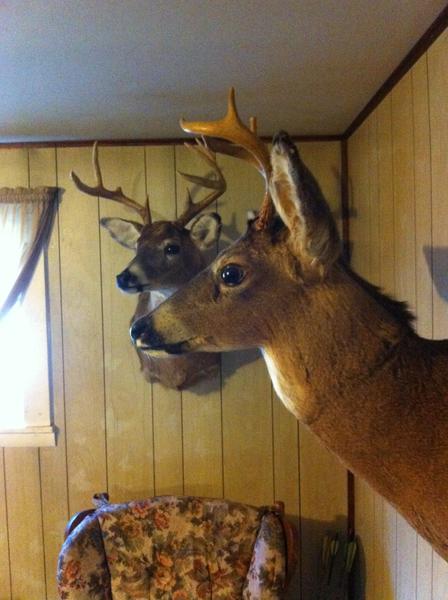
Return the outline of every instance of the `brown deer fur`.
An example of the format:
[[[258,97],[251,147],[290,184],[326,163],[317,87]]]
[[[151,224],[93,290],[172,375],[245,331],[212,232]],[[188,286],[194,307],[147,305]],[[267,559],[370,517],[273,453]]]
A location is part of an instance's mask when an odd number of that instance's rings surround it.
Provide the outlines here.
[[[410,316],[403,305],[383,295],[348,268],[340,258],[336,227],[315,180],[303,164],[288,137],[282,133],[275,141],[271,157],[273,169],[271,191],[275,205],[283,223],[277,221],[260,231],[251,225],[242,238],[218,256],[214,263],[151,314],[137,322],[132,333],[138,345],[178,353],[196,350],[216,351],[260,346],[277,392],[290,411],[305,424],[357,475],[363,478],[397,508],[414,527],[444,558],[448,560],[448,341],[432,341],[420,338],[413,330]],[[224,281],[223,268],[236,266],[244,275],[238,283],[229,285]]]

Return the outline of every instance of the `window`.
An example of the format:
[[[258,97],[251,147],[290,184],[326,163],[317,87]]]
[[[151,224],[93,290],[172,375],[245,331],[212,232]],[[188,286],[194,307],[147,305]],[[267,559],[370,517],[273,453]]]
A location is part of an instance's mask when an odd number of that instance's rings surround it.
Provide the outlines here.
[[[0,446],[55,446],[55,432],[51,422],[48,358],[44,259],[41,255],[29,288],[22,303],[17,303],[0,322]],[[11,256],[15,248],[7,236],[2,236],[0,243],[0,256]],[[2,278],[0,282],[0,299],[5,295],[9,281]],[[15,267],[13,260],[10,264]]]

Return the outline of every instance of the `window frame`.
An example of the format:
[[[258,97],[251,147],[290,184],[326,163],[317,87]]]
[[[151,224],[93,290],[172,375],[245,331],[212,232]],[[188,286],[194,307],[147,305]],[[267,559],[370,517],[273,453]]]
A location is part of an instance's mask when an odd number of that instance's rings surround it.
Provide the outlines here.
[[[50,386],[50,378],[49,329],[48,324],[45,261],[43,253],[39,259],[33,278],[23,300],[22,308],[31,319],[35,326],[35,330],[38,337],[38,361],[36,369],[38,375],[31,389],[25,394],[24,405],[25,425],[20,428],[2,428],[0,423],[0,447],[56,447],[56,429],[52,421],[53,417],[52,412]],[[24,354],[24,368],[26,368],[26,358]]]

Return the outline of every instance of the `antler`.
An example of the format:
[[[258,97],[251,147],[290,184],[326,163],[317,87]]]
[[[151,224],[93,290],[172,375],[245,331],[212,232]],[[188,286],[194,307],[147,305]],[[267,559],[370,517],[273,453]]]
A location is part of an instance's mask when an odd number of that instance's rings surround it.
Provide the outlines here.
[[[196,138],[196,145],[184,144],[189,150],[195,153],[204,160],[213,170],[216,178],[207,178],[179,172],[181,176],[191,183],[213,190],[202,201],[194,203],[188,190],[187,194],[187,205],[184,211],[177,220],[178,225],[185,226],[191,219],[208,206],[226,191],[226,183],[221,170],[218,165],[216,159],[216,154],[207,145],[205,140],[201,141]]]
[[[71,171],[70,176],[78,189],[86,194],[98,197],[109,199],[120,203],[124,205],[138,213],[144,224],[151,224],[151,215],[148,198],[145,206],[126,196],[123,192],[121,187],[117,187],[116,190],[109,190],[104,186],[98,157],[98,142],[94,142],[92,156],[93,167],[96,178],[96,186],[90,186],[81,181],[74,171]]]
[[[230,88],[229,92],[227,112],[224,118],[216,121],[202,122],[194,122],[181,119],[179,124],[185,132],[220,138],[232,144],[230,145],[212,141],[210,145],[216,151],[245,159],[256,167],[265,179],[265,194],[257,221],[257,228],[261,229],[266,227],[275,212],[269,192],[269,181],[271,173],[271,167],[269,153],[265,145],[256,134],[256,123],[255,118],[250,118],[250,128],[243,124],[236,110],[234,88]]]

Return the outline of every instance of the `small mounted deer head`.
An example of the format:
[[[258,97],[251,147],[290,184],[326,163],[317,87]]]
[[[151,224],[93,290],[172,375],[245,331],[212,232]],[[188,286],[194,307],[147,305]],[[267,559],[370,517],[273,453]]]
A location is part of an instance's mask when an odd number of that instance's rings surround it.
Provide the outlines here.
[[[364,479],[398,509],[444,558],[448,560],[448,341],[433,341],[420,338],[412,328],[410,315],[402,304],[384,295],[356,274],[343,262],[336,226],[317,182],[300,158],[295,146],[286,134],[280,133],[274,140],[270,160],[267,192],[261,210],[262,217],[251,223],[245,235],[219,255],[210,266],[153,312],[133,325],[131,334],[137,346],[181,355],[193,351],[220,351],[252,347],[261,348],[276,391],[286,406],[341,458],[351,471]],[[207,124],[201,124],[200,131],[206,134]],[[213,135],[221,135],[214,123]],[[273,215],[272,202],[279,215]]]
[[[97,184],[91,187],[85,183],[72,171],[71,176],[77,188],[88,195],[109,199],[122,204],[137,214],[141,222],[110,217],[101,219],[101,225],[108,230],[113,239],[125,247],[135,252],[135,256],[126,268],[116,276],[117,284],[123,292],[140,294],[138,305],[131,322],[153,309],[165,298],[187,282],[205,267],[208,261],[206,251],[215,245],[219,237],[221,226],[220,216],[215,213],[201,213],[223,194],[226,188],[225,180],[217,163],[215,153],[198,139],[196,145],[186,144],[189,149],[200,157],[212,170],[213,176],[203,177],[180,173],[188,181],[211,191],[200,201],[194,203],[188,191],[186,208],[179,217],[172,221],[162,220],[153,222],[148,198],[145,206],[126,196],[121,189],[111,190],[104,186],[99,162],[97,142],[93,148],[93,166]],[[179,389],[189,385],[214,369],[218,363],[218,356],[204,356],[197,360],[190,357],[171,358],[150,356],[138,349],[143,372],[148,381],[161,381],[165,386]]]

